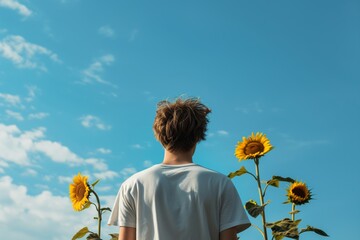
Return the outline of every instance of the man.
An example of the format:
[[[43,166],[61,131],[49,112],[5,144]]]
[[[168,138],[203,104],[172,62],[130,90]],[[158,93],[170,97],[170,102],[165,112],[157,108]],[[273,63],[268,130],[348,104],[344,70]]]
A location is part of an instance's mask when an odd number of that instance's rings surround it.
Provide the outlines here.
[[[164,147],[164,157],[162,163],[155,165],[128,178],[121,186],[114,205],[108,224],[120,226],[119,240],[236,240],[237,233],[249,227],[250,223],[244,209],[240,198],[233,184],[226,176],[193,163],[193,156],[198,142],[205,139],[208,120],[207,116],[210,110],[197,99],[179,99],[173,102],[164,101],[159,102],[153,127],[155,137]]]

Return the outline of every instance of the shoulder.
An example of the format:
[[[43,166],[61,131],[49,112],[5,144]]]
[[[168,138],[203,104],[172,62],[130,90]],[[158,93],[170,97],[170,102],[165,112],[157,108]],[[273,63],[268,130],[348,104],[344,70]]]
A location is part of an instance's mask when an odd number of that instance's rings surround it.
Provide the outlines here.
[[[158,164],[156,165],[154,165],[148,168],[138,172],[134,174],[125,180],[122,184],[122,186],[126,187],[130,187],[136,184],[137,183],[144,181],[147,179],[151,178],[151,176],[153,176],[157,175],[160,169],[160,165]]]
[[[216,179],[220,181],[229,181],[229,178],[223,174],[214,170],[204,167],[200,165],[196,165],[195,172],[196,170],[199,174],[206,175],[208,177],[210,177]]]
[[[193,172],[193,176],[196,176],[196,178],[199,182],[204,184],[208,184],[215,188],[219,190],[223,189],[228,185],[233,183],[231,181],[228,177],[221,173],[211,169],[204,167],[200,165],[196,165]]]

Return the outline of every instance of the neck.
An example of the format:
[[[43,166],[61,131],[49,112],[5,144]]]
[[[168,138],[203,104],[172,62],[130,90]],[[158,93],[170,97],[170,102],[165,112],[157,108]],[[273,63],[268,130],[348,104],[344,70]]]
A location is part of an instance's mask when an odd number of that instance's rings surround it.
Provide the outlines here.
[[[172,165],[177,165],[184,164],[193,163],[192,157],[194,153],[195,149],[195,147],[189,151],[185,152],[171,152],[165,149],[164,155],[163,164]]]

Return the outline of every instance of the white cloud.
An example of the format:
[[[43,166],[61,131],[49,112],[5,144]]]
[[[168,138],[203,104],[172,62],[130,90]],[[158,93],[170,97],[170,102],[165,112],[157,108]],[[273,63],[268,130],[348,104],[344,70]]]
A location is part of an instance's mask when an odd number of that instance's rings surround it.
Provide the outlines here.
[[[33,177],[37,175],[37,171],[36,171],[32,169],[27,169],[21,174],[24,176],[32,176]]]
[[[6,110],[6,113],[8,117],[15,119],[19,121],[23,121],[24,119],[24,117],[20,114],[22,113],[12,111],[10,110]]]
[[[0,54],[6,59],[12,62],[19,68],[26,68],[35,69],[37,68],[46,71],[46,67],[40,62],[38,60],[38,56],[42,55],[46,56],[55,62],[61,62],[56,54],[46,48],[45,47],[28,42],[21,36],[15,35],[9,35],[4,38],[0,43]]]
[[[0,0],[0,7],[3,7],[18,11],[18,13],[26,17],[31,15],[32,13],[32,11],[24,5],[20,3],[16,0]]]
[[[110,186],[96,186],[96,190],[98,191],[102,191],[102,192],[111,190],[113,188]]]
[[[17,95],[8,94],[4,93],[0,93],[0,100],[1,98],[3,102],[8,106],[17,106],[21,105],[21,98]]]
[[[48,157],[55,162],[62,163],[66,163],[71,165],[72,166],[76,165],[80,165],[83,163],[83,159],[82,159],[74,153],[70,151],[69,147],[64,146],[57,142],[47,141],[49,140],[42,140],[44,141],[35,142],[33,145],[34,150],[44,154]]]
[[[105,160],[94,158],[90,158],[85,160],[86,163],[93,166],[93,168],[99,171],[106,171],[108,168],[107,164],[103,161]]]
[[[13,125],[8,126],[0,123],[0,168],[3,169],[9,167],[9,163],[28,167],[36,164],[35,160],[39,157],[44,156],[56,163],[65,164],[69,166],[92,166],[95,171],[97,171],[96,176],[107,179],[111,179],[119,175],[113,171],[109,171],[106,162],[102,159],[92,158],[84,159],[73,152],[67,147],[58,142],[47,140],[45,139],[45,128],[39,128],[28,131],[21,131],[17,126]],[[44,181],[49,181],[53,178],[50,176],[44,176]],[[27,175],[34,175],[35,171],[28,171]],[[59,182],[67,180],[64,178],[58,178]]]
[[[34,100],[36,96],[38,91],[39,91],[38,87],[34,86],[27,86],[28,93],[28,97],[24,99],[28,102],[30,102]]]
[[[102,154],[110,154],[112,151],[110,149],[102,148],[98,148],[97,151],[98,152]]]
[[[37,138],[41,137],[43,130],[41,129],[37,129],[30,132],[21,132],[17,126],[13,125],[5,126],[7,125],[0,124],[0,160],[7,162],[15,163],[15,164],[23,166],[30,166],[30,161],[29,154],[31,154],[34,142]]]
[[[61,183],[67,183],[67,184],[72,182],[73,180],[73,178],[72,177],[64,176],[58,176],[58,181]]]
[[[104,80],[102,76],[101,75],[104,71],[104,65],[108,65],[112,64],[115,60],[114,56],[110,54],[107,54],[97,59],[86,69],[82,71],[83,77],[83,82],[86,83],[91,83],[95,82],[108,85],[115,87],[117,87],[108,81]]]
[[[209,138],[218,136],[222,137],[230,135],[229,134],[229,132],[225,130],[219,130],[215,132],[209,132],[207,135]]]
[[[138,171],[134,168],[126,168],[122,169],[120,173],[123,177],[125,179],[137,172]]]
[[[143,149],[144,147],[140,144],[134,144],[130,146],[133,148],[136,149]]]
[[[120,175],[116,172],[109,170],[101,172],[97,173],[94,173],[94,176],[99,179],[105,180],[106,179],[112,179],[119,176]]]
[[[110,64],[115,61],[115,59],[113,55],[109,54],[102,56],[99,60],[104,63],[106,64]]]
[[[22,132],[17,126],[13,125],[8,125],[0,124],[0,160],[14,163],[20,165],[25,166],[30,165],[30,160],[29,155],[33,154],[40,153],[47,155],[50,159],[56,162],[60,162],[72,164],[77,163],[81,163],[81,159],[71,152],[67,147],[63,146],[59,143],[46,140],[41,140],[45,135],[46,128],[39,128],[29,131]]]
[[[40,239],[59,240],[69,240],[79,230],[87,225],[91,231],[96,231],[97,227],[93,217],[97,214],[93,207],[82,212],[77,212],[73,211],[70,200],[68,196],[59,196],[55,195],[49,191],[43,191],[39,194],[35,195],[30,195],[26,186],[15,184],[10,176],[5,176],[0,178],[0,192],[5,193],[0,195],[0,215],[1,235],[7,239],[21,239],[36,240]],[[112,207],[115,196],[103,196],[101,198],[104,207]],[[104,220],[103,231],[104,237],[111,230],[106,225]]]
[[[217,134],[221,136],[226,136],[230,134],[226,131],[224,130],[220,130],[216,132],[218,133]]]
[[[7,162],[3,161],[0,160],[0,167],[8,167],[9,166]]]
[[[111,126],[103,123],[101,119],[98,117],[91,115],[85,115],[87,116],[83,116],[80,118],[82,126],[86,127],[87,128],[95,127],[101,130],[110,130],[111,128]]]
[[[98,29],[98,33],[106,37],[113,37],[115,35],[115,31],[109,26],[102,26]]]
[[[143,166],[146,167],[151,167],[153,164],[151,161],[147,160],[146,159],[143,163]]]
[[[28,118],[31,120],[36,119],[42,119],[48,117],[49,115],[48,113],[40,112],[38,113],[33,113],[29,114]]]

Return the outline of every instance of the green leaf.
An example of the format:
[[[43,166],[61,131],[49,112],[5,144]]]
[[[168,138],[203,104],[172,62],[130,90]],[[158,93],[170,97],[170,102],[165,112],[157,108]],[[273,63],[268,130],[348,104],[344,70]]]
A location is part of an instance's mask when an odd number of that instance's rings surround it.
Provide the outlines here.
[[[301,211],[298,210],[293,211],[289,212],[290,216],[292,214],[297,214]]]
[[[96,184],[101,180],[99,179],[98,179],[93,183],[91,184],[93,188],[94,188]]]
[[[81,238],[87,234],[89,232],[90,232],[87,227],[85,227],[81,229],[72,237],[72,240],[75,240]]]
[[[279,180],[275,179],[272,179],[268,181],[267,180],[266,184],[271,186],[278,187],[279,187]]]
[[[232,172],[227,176],[230,178],[234,178],[236,176],[240,176],[244,174],[248,173],[248,172],[244,166],[243,165],[240,169],[234,172]]]
[[[101,240],[98,234],[96,233],[92,233],[88,235],[86,239],[89,240]]]
[[[285,177],[278,176],[274,176],[273,175],[272,180],[276,180],[281,181],[288,182],[292,183],[296,181],[295,180],[289,177],[283,178]]]
[[[292,221],[292,220],[288,218],[284,218],[284,219],[271,223],[266,223],[266,227],[271,228],[275,227],[279,227],[285,229],[289,229],[293,227],[297,227],[297,226],[301,221],[301,219],[295,220],[297,221]]]
[[[109,234],[112,238],[109,240],[118,240],[119,238],[119,234],[115,233],[111,234]]]
[[[89,201],[84,204],[86,205],[84,205],[82,210],[80,211],[82,211],[90,207],[91,206],[91,202]]]
[[[278,239],[280,240],[285,237],[294,239],[298,239],[299,237],[298,227],[297,227],[301,220],[300,219],[295,221],[293,221],[287,218],[284,219],[273,223],[267,223],[266,226],[267,227],[271,228],[272,232],[272,234],[275,238],[276,240]]]
[[[250,216],[254,217],[255,218],[259,215],[264,211],[264,207],[269,203],[265,203],[265,204],[261,206],[256,203],[257,202],[253,200],[249,200],[245,205],[245,207]]]
[[[104,208],[99,209],[103,212],[103,211],[107,211],[111,212],[111,209],[108,207]]]
[[[322,236],[330,237],[329,236],[329,235],[322,230],[311,226],[307,226],[307,228],[303,229],[301,229],[300,234],[304,232],[312,231]]]

